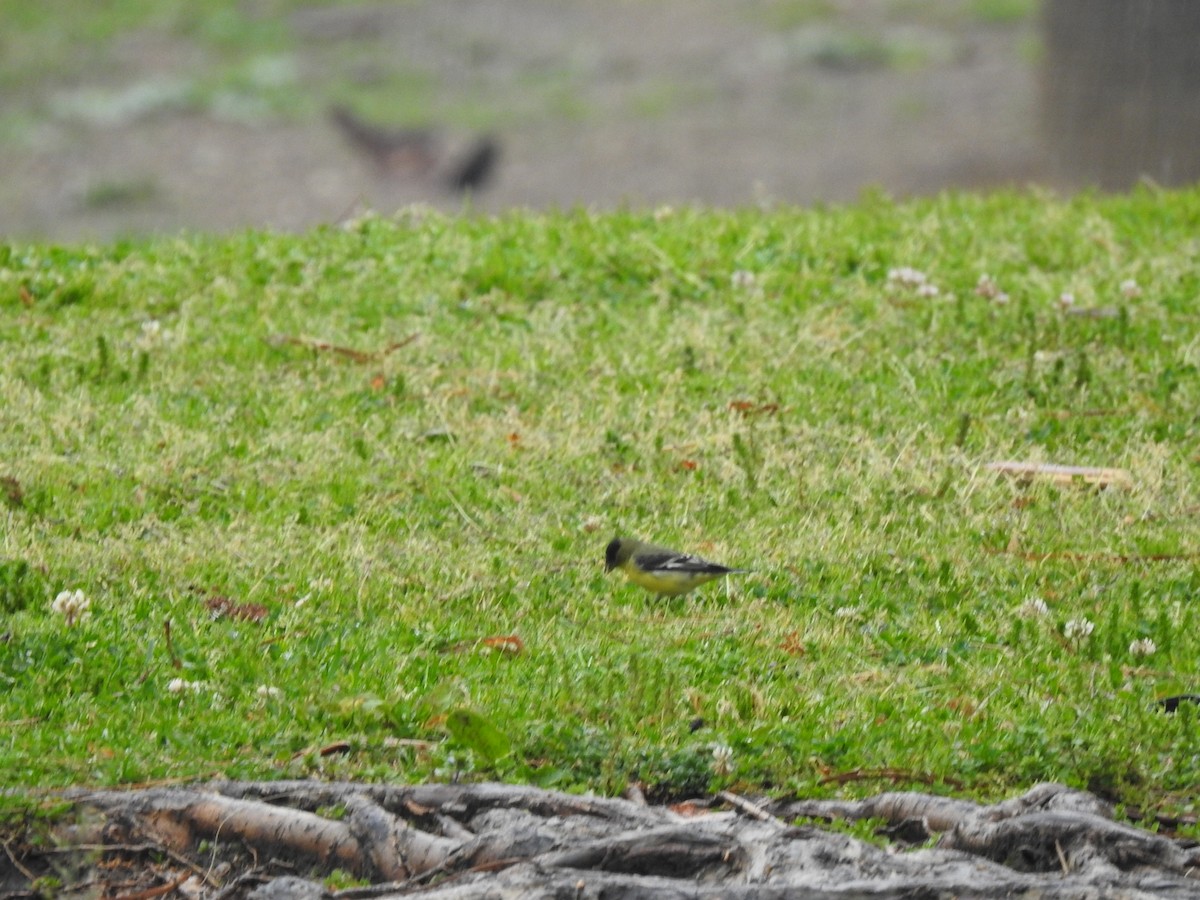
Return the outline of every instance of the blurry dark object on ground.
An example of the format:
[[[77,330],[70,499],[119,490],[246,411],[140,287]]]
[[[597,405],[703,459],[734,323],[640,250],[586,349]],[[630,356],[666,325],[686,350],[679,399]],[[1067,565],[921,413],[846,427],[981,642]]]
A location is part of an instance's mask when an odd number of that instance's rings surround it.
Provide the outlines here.
[[[1200,705],[1200,694],[1188,693],[1161,698],[1155,701],[1166,713],[1173,713],[1177,711],[1181,703],[1191,703]]]
[[[1045,47],[1042,80],[1043,127],[1056,180],[1076,186],[1096,185],[1107,190],[1124,190],[1144,178],[1165,186],[1180,186],[1200,179],[1200,3],[1183,0],[1044,0],[1043,17]]]
[[[479,138],[457,162],[450,170],[445,180],[450,187],[460,191],[475,190],[484,187],[493,174],[499,155],[499,145],[496,139],[488,134]]]
[[[329,112],[330,118],[353,147],[371,160],[381,172],[390,176],[429,179],[451,190],[459,192],[477,190],[485,186],[494,174],[499,155],[499,143],[495,137],[488,135],[476,137],[465,149],[449,147],[430,129],[402,128],[388,128],[368,122],[345,106],[333,106]]]
[[[333,106],[329,113],[331,119],[338,127],[351,145],[370,158],[379,169],[390,174],[423,176],[433,168],[435,162],[433,133],[426,129],[386,129],[367,122],[344,106]]]

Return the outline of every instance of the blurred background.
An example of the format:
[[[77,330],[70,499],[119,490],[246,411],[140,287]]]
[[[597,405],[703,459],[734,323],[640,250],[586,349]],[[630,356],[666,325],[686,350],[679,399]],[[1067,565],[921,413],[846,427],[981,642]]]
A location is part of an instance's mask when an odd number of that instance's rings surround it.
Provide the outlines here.
[[[874,187],[899,197],[957,187],[979,189],[1040,184],[1062,193],[1089,186],[1122,191],[1142,179],[1173,186],[1195,180],[1200,166],[1200,4],[1197,0],[552,0],[403,0],[391,3],[302,0],[0,0],[0,236],[57,240],[104,239],[148,233],[268,227],[298,229],[422,201],[451,211],[712,204],[736,206],[847,201]]]

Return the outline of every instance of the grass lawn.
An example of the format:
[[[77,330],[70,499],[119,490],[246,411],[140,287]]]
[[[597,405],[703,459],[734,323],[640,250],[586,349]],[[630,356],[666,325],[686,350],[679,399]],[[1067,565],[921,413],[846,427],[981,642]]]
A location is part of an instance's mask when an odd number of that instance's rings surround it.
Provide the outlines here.
[[[11,787],[212,777],[499,778],[615,793],[636,778],[658,797],[715,788],[853,794],[914,785],[989,799],[1053,778],[1129,803],[1188,813],[1200,775],[1200,718],[1191,704],[1168,716],[1154,698],[1197,688],[1200,497],[1197,487],[1200,193],[1141,192],[1129,197],[949,196],[900,204],[873,195],[848,208],[445,217],[417,211],[304,234],[169,238],[99,247],[0,246],[0,778]],[[754,570],[681,599],[660,601],[601,571],[605,544],[619,532]],[[1128,476],[1105,488],[996,474],[986,464],[1004,460],[1123,468]],[[80,591],[91,607],[78,617],[52,605],[62,591]]]

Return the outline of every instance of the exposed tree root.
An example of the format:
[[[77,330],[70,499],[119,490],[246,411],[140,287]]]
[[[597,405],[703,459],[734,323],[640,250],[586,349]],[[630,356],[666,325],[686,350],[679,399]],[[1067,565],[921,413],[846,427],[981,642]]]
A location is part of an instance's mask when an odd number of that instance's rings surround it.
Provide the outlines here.
[[[527,787],[492,784],[395,786],[293,781],[289,782],[217,782],[203,786],[126,791],[66,791],[77,818],[56,828],[57,849],[46,851],[31,843],[6,848],[16,868],[0,881],[11,897],[35,896],[34,872],[74,872],[127,896],[276,900],[299,897],[357,900],[415,894],[430,898],[639,896],[764,898],[794,896],[829,898],[971,897],[1116,898],[1200,896],[1200,849],[1112,820],[1110,808],[1093,796],[1056,785],[1040,785],[1020,797],[989,806],[923,794],[887,793],[861,801],[803,801],[759,803],[725,792],[716,799],[734,809],[708,813],[695,804],[666,809],[620,799],[575,796]],[[885,819],[891,834],[915,841],[939,834],[936,845],[907,852],[878,847],[839,832],[788,824],[800,818]],[[335,893],[319,881],[337,869],[367,884]]]

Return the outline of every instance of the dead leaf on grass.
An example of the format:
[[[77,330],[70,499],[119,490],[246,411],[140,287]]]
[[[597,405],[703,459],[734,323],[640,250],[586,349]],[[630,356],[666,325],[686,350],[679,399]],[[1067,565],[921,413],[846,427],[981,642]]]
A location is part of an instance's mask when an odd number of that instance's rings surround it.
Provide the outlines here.
[[[524,652],[525,647],[521,638],[515,634],[510,635],[483,637],[479,642],[480,646],[503,654],[516,656]]]
[[[757,415],[770,415],[779,412],[781,407],[778,403],[757,403],[753,401],[745,400],[733,400],[728,405],[729,409],[739,413],[745,417],[749,417]]]
[[[23,488],[17,479],[11,476],[2,476],[0,479],[0,496],[8,506],[15,509],[23,507],[25,496]]]
[[[780,645],[781,649],[790,655],[795,656],[804,656],[807,652],[803,642],[801,633],[797,631],[793,631],[785,635]]]
[[[264,605],[252,603],[238,603],[228,597],[214,594],[205,599],[204,604],[214,620],[225,616],[239,621],[260,622],[266,618],[269,611]]]

